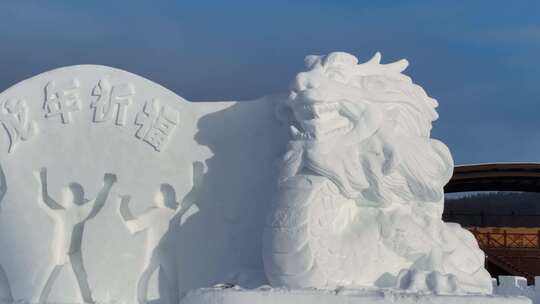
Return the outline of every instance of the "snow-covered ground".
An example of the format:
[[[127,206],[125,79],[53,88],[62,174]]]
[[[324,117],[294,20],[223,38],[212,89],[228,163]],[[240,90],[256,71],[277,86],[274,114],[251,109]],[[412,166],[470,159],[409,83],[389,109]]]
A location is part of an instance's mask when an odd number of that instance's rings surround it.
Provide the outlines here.
[[[199,289],[189,292],[180,304],[236,304],[240,303],[261,304],[317,304],[321,303],[344,304],[419,304],[459,304],[463,303],[472,304],[521,304],[532,303],[530,299],[520,294],[517,289],[507,288],[517,293],[513,294],[503,294],[485,295],[477,294],[469,295],[449,294],[416,293],[393,289],[358,288],[352,289],[346,288],[334,290],[302,289],[272,288],[268,286],[255,289],[243,289],[239,287],[232,287],[218,286],[214,288]],[[512,279],[504,282],[512,284]]]
[[[493,278],[494,294],[490,296],[472,295],[473,296],[419,294],[389,289],[378,290],[374,289],[341,289],[328,291],[311,289],[294,290],[265,286],[255,289],[245,289],[235,286],[217,286],[213,288],[202,289],[190,291],[180,304],[203,304],[256,303],[262,304],[269,303],[308,303],[312,304],[319,303],[407,303],[486,303],[528,303],[530,298],[533,304],[540,304],[540,277],[536,277],[535,285],[527,286],[526,278],[511,276],[500,276],[498,282]]]

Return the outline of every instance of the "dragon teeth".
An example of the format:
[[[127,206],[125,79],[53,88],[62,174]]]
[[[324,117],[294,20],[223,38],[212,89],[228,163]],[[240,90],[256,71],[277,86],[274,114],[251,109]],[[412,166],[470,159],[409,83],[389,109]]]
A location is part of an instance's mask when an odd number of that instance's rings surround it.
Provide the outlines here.
[[[335,111],[339,108],[338,104],[334,102],[330,103],[309,104],[306,104],[301,107],[306,111],[312,114],[317,118],[318,118],[324,114]]]

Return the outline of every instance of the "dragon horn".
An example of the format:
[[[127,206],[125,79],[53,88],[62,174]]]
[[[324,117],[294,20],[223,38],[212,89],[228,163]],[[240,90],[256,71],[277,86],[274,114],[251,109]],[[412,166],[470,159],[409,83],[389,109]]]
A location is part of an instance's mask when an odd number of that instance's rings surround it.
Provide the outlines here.
[[[380,52],[376,52],[373,56],[367,63],[368,64],[380,64],[380,63],[382,56]]]
[[[405,59],[400,60],[392,63],[386,64],[381,64],[380,62],[382,57],[380,52],[376,52],[372,58],[366,62],[361,64],[356,65],[359,69],[370,68],[378,68],[382,70],[383,71],[390,71],[400,73],[404,71],[408,66],[409,62]]]
[[[389,64],[385,64],[384,66],[391,70],[393,70],[400,73],[402,72],[408,67],[409,63],[406,59],[402,59],[400,60]]]

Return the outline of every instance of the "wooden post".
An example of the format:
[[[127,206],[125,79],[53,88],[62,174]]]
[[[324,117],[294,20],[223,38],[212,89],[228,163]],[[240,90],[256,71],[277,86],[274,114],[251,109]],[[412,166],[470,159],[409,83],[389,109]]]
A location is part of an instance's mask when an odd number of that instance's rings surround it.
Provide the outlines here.
[[[507,248],[507,233],[506,229],[503,231],[504,235],[504,247]]]

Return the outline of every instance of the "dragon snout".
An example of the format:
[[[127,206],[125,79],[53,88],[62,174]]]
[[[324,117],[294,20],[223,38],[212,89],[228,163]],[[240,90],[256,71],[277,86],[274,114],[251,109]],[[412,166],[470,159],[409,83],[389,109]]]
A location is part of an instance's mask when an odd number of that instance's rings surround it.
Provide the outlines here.
[[[301,92],[306,90],[315,89],[319,87],[320,87],[320,82],[316,77],[312,77],[314,76],[304,72],[298,74],[293,82],[292,87],[293,90],[297,92]]]

